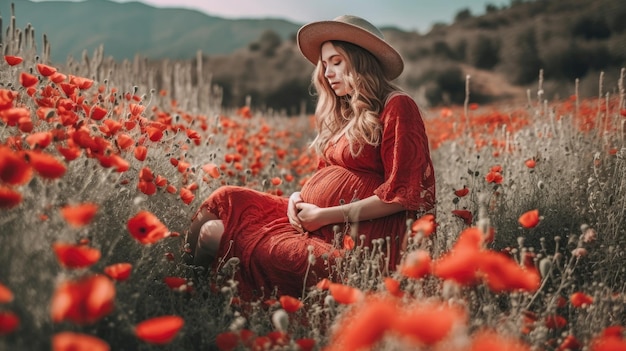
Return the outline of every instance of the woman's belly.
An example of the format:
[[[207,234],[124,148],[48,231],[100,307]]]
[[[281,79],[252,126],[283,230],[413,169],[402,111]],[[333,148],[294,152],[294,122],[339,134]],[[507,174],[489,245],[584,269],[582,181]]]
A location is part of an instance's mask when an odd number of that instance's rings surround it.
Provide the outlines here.
[[[320,207],[329,207],[351,202],[357,200],[366,198],[372,195],[375,189],[383,183],[384,179],[382,175],[364,172],[356,172],[339,166],[333,165],[321,169],[314,174],[301,189],[301,196],[304,202],[315,204]]]

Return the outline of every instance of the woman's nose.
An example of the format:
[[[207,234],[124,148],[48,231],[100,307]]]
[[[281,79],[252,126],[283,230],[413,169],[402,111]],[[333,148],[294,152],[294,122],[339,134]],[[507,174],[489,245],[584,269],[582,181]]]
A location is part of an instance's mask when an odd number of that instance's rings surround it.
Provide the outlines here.
[[[331,68],[330,66],[327,66],[325,70],[325,77],[329,77],[333,75],[334,73],[334,72]]]

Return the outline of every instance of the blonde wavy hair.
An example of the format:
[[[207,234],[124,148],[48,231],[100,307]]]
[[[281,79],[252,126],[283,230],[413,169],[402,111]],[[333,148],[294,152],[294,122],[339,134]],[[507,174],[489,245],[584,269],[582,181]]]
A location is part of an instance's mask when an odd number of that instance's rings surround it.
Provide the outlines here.
[[[344,133],[350,145],[350,151],[353,157],[358,156],[366,144],[377,146],[381,143],[382,126],[378,117],[383,108],[388,95],[399,89],[386,78],[378,61],[372,54],[358,46],[344,41],[331,41],[336,50],[345,57],[347,66],[344,76],[347,84],[352,90],[349,95],[340,97],[335,94],[324,75],[325,69],[320,59],[312,75],[312,82],[318,96],[315,113],[317,118],[317,135],[311,145],[319,156],[324,157],[324,149]]]

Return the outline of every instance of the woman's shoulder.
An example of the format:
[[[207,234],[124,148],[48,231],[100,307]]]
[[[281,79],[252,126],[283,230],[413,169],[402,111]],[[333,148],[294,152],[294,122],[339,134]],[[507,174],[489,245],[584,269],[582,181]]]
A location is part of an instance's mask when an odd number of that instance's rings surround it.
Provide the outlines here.
[[[419,111],[419,107],[417,105],[415,101],[410,95],[403,91],[394,91],[388,95],[385,101],[385,106],[383,110],[383,116],[387,112],[398,110],[406,110],[406,109]]]

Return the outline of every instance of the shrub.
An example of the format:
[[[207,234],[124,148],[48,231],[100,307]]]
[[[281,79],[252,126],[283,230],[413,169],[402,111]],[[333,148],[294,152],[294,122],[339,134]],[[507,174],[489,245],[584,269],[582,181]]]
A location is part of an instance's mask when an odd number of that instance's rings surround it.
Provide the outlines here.
[[[468,55],[469,59],[469,63],[478,68],[485,69],[493,69],[499,62],[500,43],[497,37],[480,34],[471,42]]]

